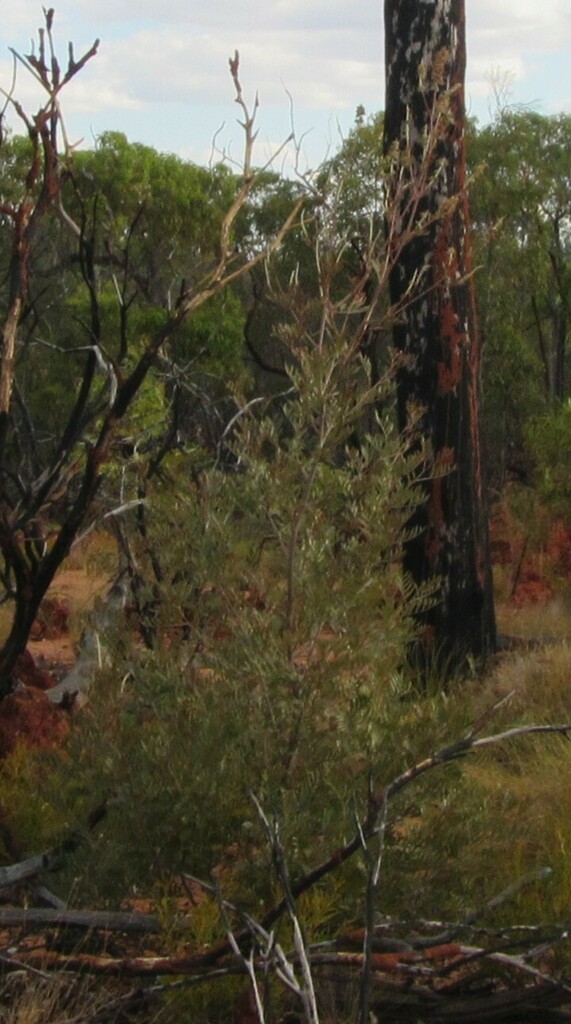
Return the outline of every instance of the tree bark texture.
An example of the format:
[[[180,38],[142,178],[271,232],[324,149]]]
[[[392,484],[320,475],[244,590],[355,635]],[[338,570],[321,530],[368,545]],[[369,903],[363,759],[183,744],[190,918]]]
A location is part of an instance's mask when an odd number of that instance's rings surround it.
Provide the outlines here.
[[[409,236],[397,247],[390,281],[391,301],[399,312],[394,329],[395,346],[404,357],[397,384],[398,412],[401,429],[407,426],[411,408],[422,410],[419,429],[432,448],[437,472],[425,485],[426,498],[413,519],[414,535],[406,544],[404,568],[419,583],[438,577],[441,581],[437,606],[423,616],[423,653],[445,658],[452,669],[462,664],[467,656],[482,657],[495,648],[495,628],[480,436],[479,358],[469,236],[469,214],[466,190],[464,77],[465,73],[465,0],[385,0],[386,91],[385,146],[391,168],[387,205],[396,204],[397,224],[406,221]]]

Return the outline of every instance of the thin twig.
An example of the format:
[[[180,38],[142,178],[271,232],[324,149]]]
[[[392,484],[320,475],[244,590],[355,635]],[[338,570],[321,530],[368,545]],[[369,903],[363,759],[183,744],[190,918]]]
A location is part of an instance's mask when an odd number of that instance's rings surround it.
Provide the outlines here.
[[[316,997],[308,954],[306,945],[296,908],[286,863],[284,850],[279,837],[279,827],[277,822],[270,823],[260,803],[255,794],[251,793],[251,798],[255,805],[263,824],[270,843],[274,865],[283,890],[289,916],[293,926],[294,946],[295,951],[302,975],[303,986],[296,982],[296,989],[304,1008],[307,1024],[319,1024],[319,1020]],[[296,981],[291,963],[288,974],[291,978],[292,982]]]

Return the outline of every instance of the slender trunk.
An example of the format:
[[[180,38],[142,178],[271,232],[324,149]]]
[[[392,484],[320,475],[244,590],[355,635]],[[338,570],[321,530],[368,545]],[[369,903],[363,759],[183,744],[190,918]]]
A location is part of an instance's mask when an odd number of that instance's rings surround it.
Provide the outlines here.
[[[9,694],[12,688],[12,674],[19,657],[25,650],[33,623],[44,595],[36,589],[30,596],[21,594],[17,595],[10,633],[0,650],[0,700]]]
[[[532,310],[536,327],[539,349],[543,370],[545,393],[546,397],[552,395],[552,375],[549,354],[545,339],[538,305],[536,297],[532,295],[531,302]]]
[[[479,355],[469,239],[469,219],[465,174],[465,113],[464,104],[465,36],[464,0],[385,0],[386,62],[385,149],[392,156],[394,201],[405,177],[411,184],[400,211],[416,231],[398,255],[391,276],[391,301],[403,311],[394,329],[395,345],[406,358],[398,380],[398,407],[401,428],[407,425],[411,407],[422,410],[421,433],[431,445],[438,474],[426,484],[426,498],[412,524],[419,529],[406,545],[403,568],[419,583],[438,577],[441,582],[437,605],[423,617],[423,654],[444,658],[451,670],[462,665],[468,657],[483,657],[495,647],[495,626],[480,437]],[[427,184],[421,197],[415,200],[412,225],[410,220],[411,198],[422,167]]]
[[[554,359],[553,392],[555,396],[558,400],[563,401],[565,394],[565,362],[567,335],[567,323],[564,310],[560,308],[556,312],[554,319]]]
[[[17,331],[20,319],[22,306],[22,299],[19,295],[9,310],[2,333],[0,371],[0,416],[4,417],[9,414],[14,375],[14,363]]]
[[[13,222],[12,248],[9,275],[9,291],[6,314],[2,325],[0,337],[0,468],[2,468],[5,457],[5,448],[9,422],[14,378],[17,335],[24,304],[27,282],[29,254],[30,225],[33,209],[30,203],[23,202],[19,209],[11,211],[10,215]]]
[[[565,277],[565,258],[561,235],[560,220],[555,218],[553,225],[553,244],[549,251],[549,255],[556,286],[553,317],[554,351],[554,382],[553,393],[562,402],[565,396],[565,363],[568,329],[570,314],[569,291]]]

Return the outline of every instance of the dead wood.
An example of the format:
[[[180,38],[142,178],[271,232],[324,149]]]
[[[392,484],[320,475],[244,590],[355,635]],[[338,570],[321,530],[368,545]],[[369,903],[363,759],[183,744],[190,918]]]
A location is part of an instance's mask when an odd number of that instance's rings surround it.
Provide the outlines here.
[[[326,945],[303,947],[307,969],[316,972],[316,979],[332,975],[334,984],[358,985],[365,967],[369,973],[368,1007],[371,1013],[397,1024],[420,1020],[442,1024],[484,1024],[488,1021],[549,1021],[551,1012],[557,1010],[559,1020],[571,1020],[571,986],[539,971],[513,950],[529,948],[528,933],[487,935],[470,947],[463,944],[480,912],[476,910],[460,924],[431,935],[416,927],[410,936],[400,934],[393,939],[383,927],[372,931],[367,962],[351,934]],[[279,973],[280,963],[301,969],[299,947],[285,955],[273,939],[272,926],[285,911],[292,908],[297,897],[339,867],[382,831],[387,802],[412,782],[434,768],[505,740],[537,734],[569,735],[571,724],[518,726],[492,735],[480,735],[506,697],[488,709],[464,736],[408,768],[383,786],[371,787],[366,810],[352,839],[308,873],[288,883],[288,898],[273,904],[257,923],[220,897],[226,913],[233,914],[244,927],[214,948],[175,955],[138,955],[130,945],[115,941],[112,955],[76,950],[70,955],[42,944],[18,950],[16,942],[0,951],[0,961],[4,971],[27,970],[89,974],[114,978],[163,979],[174,978],[192,985],[233,973],[245,973],[249,963],[252,974]],[[0,913],[0,927],[40,926],[44,928],[65,927],[143,934],[161,931],[158,918],[151,914],[74,911],[63,908],[6,909]],[[0,885],[31,877],[56,865],[61,853],[76,847],[81,838],[72,835],[60,848],[0,870]],[[551,929],[546,945],[534,932],[533,949],[550,947],[567,936],[567,929]],[[486,903],[487,907],[499,905],[530,879],[526,876]],[[211,885],[183,875],[183,880],[197,882],[206,891],[213,891]],[[91,828],[104,812],[104,807],[91,816]]]
[[[11,865],[0,867],[0,890],[7,889],[37,876],[58,866],[59,858],[59,849],[42,853]]]
[[[488,954],[482,950],[450,944],[427,951],[422,955],[410,951],[388,954],[373,954],[370,1009],[379,1018],[398,1024],[422,1020],[427,1024],[485,1024],[496,1021],[571,1021],[571,990],[569,986],[524,964],[515,956]],[[214,970],[205,967],[204,956],[172,957],[112,957],[78,953],[71,956],[48,950],[23,951],[0,957],[5,970],[28,968],[45,971],[87,972],[100,976],[131,978],[178,977],[177,982],[161,985],[161,995],[179,986],[181,978],[194,985],[246,971],[243,961],[236,957],[229,957]],[[363,968],[363,953],[334,951],[324,953],[308,949],[309,962],[317,980],[327,981],[336,986],[357,983]],[[484,968],[479,960],[475,972],[469,960],[477,951],[485,961]],[[443,966],[449,969],[450,979],[443,975]],[[137,988],[138,995],[142,996],[145,989]]]
[[[7,970],[13,962],[13,969],[20,969],[22,965],[44,970],[84,973],[88,972],[97,975],[116,977],[192,976],[198,977],[210,975],[210,968],[203,954],[184,956],[109,956],[77,952],[69,955],[43,948],[31,950],[18,950],[11,956],[4,951],[3,964]],[[230,963],[232,970],[241,972],[241,964]],[[229,965],[223,963],[224,969]]]
[[[40,925],[48,927],[72,927],[90,930],[98,930],[143,933],[155,933],[160,931],[161,927],[159,919],[156,915],[136,912],[125,912],[91,911],[43,908],[0,908],[0,928],[26,927],[34,925]]]
[[[462,738],[411,766],[387,784],[369,792],[367,813],[359,823],[356,833],[346,844],[335,851],[321,863],[291,883],[291,895],[295,900],[350,859],[378,834],[384,809],[390,799],[418,778],[439,766],[465,757],[470,753],[507,740],[539,734],[558,735],[567,738],[571,730],[571,724],[518,726],[493,735],[483,736],[478,735],[498,709],[510,699],[511,693],[490,707]],[[266,912],[259,923],[263,929],[270,929],[287,910],[287,899],[284,897]],[[227,940],[204,955],[212,966],[231,951]],[[251,940],[251,930],[247,925],[235,938],[239,946]],[[188,875],[187,880],[196,882],[209,891],[211,887]]]

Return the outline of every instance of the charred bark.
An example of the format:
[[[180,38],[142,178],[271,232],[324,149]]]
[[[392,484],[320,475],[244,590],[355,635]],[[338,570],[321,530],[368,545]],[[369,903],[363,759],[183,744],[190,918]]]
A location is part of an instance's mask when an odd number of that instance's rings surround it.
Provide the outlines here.
[[[394,223],[406,223],[408,234],[404,241],[397,235],[390,282],[391,300],[398,312],[393,341],[404,357],[397,384],[399,426],[407,427],[411,408],[421,409],[420,432],[432,448],[437,474],[425,484],[426,496],[414,519],[415,535],[406,545],[403,568],[419,583],[438,577],[441,583],[437,605],[423,616],[422,655],[443,657],[451,669],[461,666],[468,657],[480,658],[495,649],[495,627],[480,439],[479,356],[469,238],[469,214],[466,190],[464,80],[465,68],[465,33],[464,0],[385,0],[386,70],[385,150],[392,164],[387,207]]]

